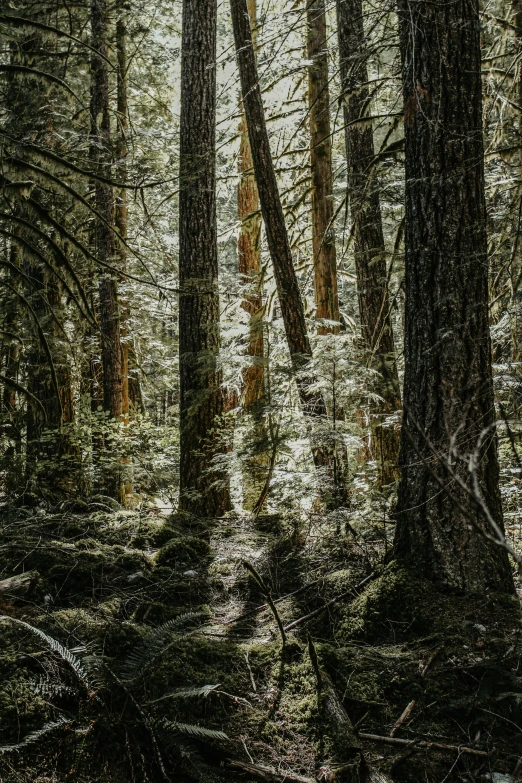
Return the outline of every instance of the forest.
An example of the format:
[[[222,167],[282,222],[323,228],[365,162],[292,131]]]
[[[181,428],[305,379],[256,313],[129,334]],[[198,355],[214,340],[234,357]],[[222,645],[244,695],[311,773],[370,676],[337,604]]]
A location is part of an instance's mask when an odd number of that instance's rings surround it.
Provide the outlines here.
[[[522,783],[522,0],[129,0],[0,0],[0,783]]]

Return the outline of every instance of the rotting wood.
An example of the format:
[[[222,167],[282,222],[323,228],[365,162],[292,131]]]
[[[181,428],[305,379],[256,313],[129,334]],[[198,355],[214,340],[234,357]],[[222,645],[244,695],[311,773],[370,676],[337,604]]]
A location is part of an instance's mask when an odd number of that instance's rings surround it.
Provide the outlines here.
[[[16,575],[0,581],[0,594],[8,593],[23,594],[29,593],[33,590],[40,578],[40,574],[35,570],[18,575]]]

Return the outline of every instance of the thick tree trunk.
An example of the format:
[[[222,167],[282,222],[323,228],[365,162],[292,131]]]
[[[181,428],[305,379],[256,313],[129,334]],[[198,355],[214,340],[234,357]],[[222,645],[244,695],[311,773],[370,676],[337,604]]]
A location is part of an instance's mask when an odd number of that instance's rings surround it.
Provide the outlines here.
[[[228,481],[224,471],[213,471],[212,460],[226,451],[226,445],[219,437],[220,419],[225,412],[226,396],[218,363],[220,344],[215,170],[216,60],[217,0],[183,0],[180,133],[180,180],[179,215],[180,251],[179,268],[180,285],[179,316],[180,396],[180,505],[182,509],[204,516],[220,515],[230,508]]]
[[[337,333],[339,329],[339,305],[337,287],[337,274],[334,226],[333,177],[331,151],[330,105],[325,0],[312,0],[307,6],[307,56],[311,63],[308,68],[308,92],[310,135],[310,159],[312,183],[312,244],[313,248],[316,319],[334,322],[338,325],[320,323],[318,330],[320,334]]]
[[[99,172],[106,176],[111,172],[109,93],[107,62],[107,37],[106,0],[91,0],[91,31],[93,52],[91,62],[91,156]],[[118,297],[118,283],[114,272],[101,269],[99,280],[100,317],[102,351],[104,407],[115,419],[122,415],[122,353],[120,335],[120,319]],[[116,245],[112,227],[114,223],[114,199],[112,187],[98,180],[95,184],[95,205],[104,220],[96,219],[96,250],[100,261],[116,265]]]
[[[271,256],[287,341],[293,367],[296,373],[299,396],[304,414],[309,420],[326,418],[327,412],[322,394],[310,388],[310,380],[302,377],[311,356],[311,349],[306,327],[304,308],[295,271],[269,144],[247,5],[247,0],[231,0],[231,8],[237,59],[239,68],[243,101],[255,174],[269,249]],[[337,474],[337,460],[334,446],[320,442],[316,443],[311,432],[311,447],[316,466],[326,468],[331,482],[339,489]]]
[[[406,278],[404,418],[401,440],[401,470],[395,555],[442,585],[464,591],[481,593],[491,589],[513,592],[513,583],[506,551],[486,539],[480,531],[492,532],[464,489],[448,474],[446,459],[468,485],[468,465],[458,459],[475,451],[480,435],[488,429],[477,478],[486,504],[498,525],[503,526],[494,420],[495,416],[488,321],[488,274],[482,121],[480,26],[477,0],[423,3],[401,0],[399,8],[403,85],[406,161],[406,220],[405,253]]]
[[[375,456],[380,467],[380,483],[385,484],[396,478],[398,439],[395,430],[380,426],[382,418],[400,408],[400,396],[387,283],[386,255],[378,188],[375,180],[373,126],[367,119],[370,101],[366,60],[366,44],[361,0],[337,0],[338,35],[344,114],[348,191],[351,215],[354,226],[353,234],[359,308],[362,334],[370,365],[381,374],[376,390],[384,402],[371,414],[376,423],[372,426]]]

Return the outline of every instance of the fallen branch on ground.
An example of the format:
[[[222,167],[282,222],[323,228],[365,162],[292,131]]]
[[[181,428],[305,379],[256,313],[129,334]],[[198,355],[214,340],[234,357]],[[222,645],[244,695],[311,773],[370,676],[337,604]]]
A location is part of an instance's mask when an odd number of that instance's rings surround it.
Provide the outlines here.
[[[279,783],[316,783],[313,779],[287,772],[281,773],[272,768],[245,762],[233,760],[226,762],[225,767],[240,770],[267,781]]]
[[[405,746],[411,746],[415,745],[420,748],[433,748],[442,750],[455,751],[462,753],[484,757],[489,756],[488,752],[464,746],[452,745],[424,740],[412,740],[393,737],[370,734],[359,732],[358,735],[361,739],[377,742],[381,742],[387,744]]]
[[[389,736],[393,737],[411,713],[416,705],[417,700],[413,699],[407,706],[392,728]],[[440,652],[444,649],[445,645],[443,644],[435,650],[421,671],[421,678],[425,677],[430,667],[433,663]]]
[[[306,615],[290,623],[284,627],[284,631],[287,632],[294,629],[311,619],[321,614],[334,604],[339,601],[351,595],[358,598],[358,594],[354,592],[359,589],[374,578],[378,572],[374,571],[359,583],[353,587],[336,597],[332,599],[322,606]]]

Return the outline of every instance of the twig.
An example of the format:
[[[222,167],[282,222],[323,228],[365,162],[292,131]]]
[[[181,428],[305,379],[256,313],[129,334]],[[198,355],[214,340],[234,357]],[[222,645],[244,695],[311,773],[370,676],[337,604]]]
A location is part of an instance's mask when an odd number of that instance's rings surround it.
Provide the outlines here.
[[[292,630],[311,619],[321,614],[325,611],[332,605],[346,597],[355,593],[355,597],[357,597],[356,591],[362,587],[376,576],[378,572],[372,572],[372,573],[356,585],[338,596],[332,599],[322,606],[306,615],[290,623],[284,627],[284,631],[288,632],[288,631]]]
[[[251,682],[252,686],[254,692],[257,692],[257,689],[255,681],[251,667],[249,662],[248,651],[246,651],[244,655]]]
[[[222,624],[224,627],[239,622],[267,609],[270,608],[270,604],[266,603],[257,607],[252,610]],[[325,579],[326,575],[304,585],[292,592],[273,600],[273,603],[276,604],[305,591],[309,588]]]
[[[389,736],[393,737],[411,713],[416,705],[417,700],[413,699],[406,707],[403,712],[394,725],[390,732]],[[421,671],[421,678],[425,678],[426,674],[438,655],[444,648],[445,644],[444,643],[434,651]]]
[[[455,751],[462,753],[484,757],[489,756],[488,752],[463,746],[452,745],[422,740],[412,740],[393,737],[370,734],[359,732],[358,735],[361,739],[393,745],[408,746],[415,745],[422,748],[433,748],[442,750]]]
[[[281,633],[283,651],[286,646],[286,638],[285,629],[283,625],[277,609],[272,599],[270,591],[268,587],[259,573],[252,564],[247,561],[243,561],[244,566],[252,575],[258,584],[265,596]]]
[[[269,781],[277,781],[277,783],[314,783],[313,779],[287,772],[281,773],[272,768],[234,760],[231,760],[225,763],[228,768],[238,769],[261,779]]]
[[[406,707],[390,731],[389,735],[391,739],[409,716],[413,710],[417,703],[416,699],[412,699]]]

